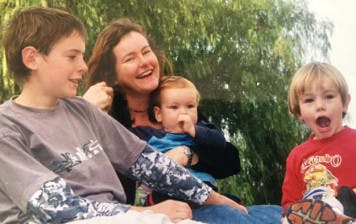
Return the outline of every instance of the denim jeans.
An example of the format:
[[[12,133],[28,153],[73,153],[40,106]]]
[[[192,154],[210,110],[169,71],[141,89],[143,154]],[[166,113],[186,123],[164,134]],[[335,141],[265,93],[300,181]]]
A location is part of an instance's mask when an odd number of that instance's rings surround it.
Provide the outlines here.
[[[275,205],[256,205],[248,207],[247,206],[248,214],[246,214],[236,209],[226,205],[205,205],[197,209],[193,209],[193,220],[207,223],[212,224],[277,224],[281,223],[282,213],[282,207]]]

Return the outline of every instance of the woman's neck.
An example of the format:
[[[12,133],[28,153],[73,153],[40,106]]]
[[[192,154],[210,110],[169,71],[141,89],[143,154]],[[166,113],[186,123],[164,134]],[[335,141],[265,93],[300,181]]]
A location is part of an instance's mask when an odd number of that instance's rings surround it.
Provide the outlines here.
[[[147,115],[147,112],[149,104],[149,96],[138,96],[126,95],[126,99],[128,104],[128,106],[130,113],[146,113]]]
[[[160,124],[158,123],[153,122],[149,120],[148,110],[149,104],[149,96],[142,96],[144,95],[139,96],[135,95],[135,96],[130,95],[126,95],[127,104],[128,106],[131,118],[134,122],[133,121],[133,126],[149,126],[155,128],[161,128]]]

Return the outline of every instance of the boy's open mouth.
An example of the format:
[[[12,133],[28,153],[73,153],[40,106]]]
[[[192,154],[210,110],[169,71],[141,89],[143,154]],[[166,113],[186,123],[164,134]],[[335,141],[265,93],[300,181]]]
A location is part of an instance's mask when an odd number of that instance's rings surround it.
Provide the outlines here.
[[[317,125],[323,128],[328,127],[330,124],[330,119],[327,117],[318,117],[316,121]]]

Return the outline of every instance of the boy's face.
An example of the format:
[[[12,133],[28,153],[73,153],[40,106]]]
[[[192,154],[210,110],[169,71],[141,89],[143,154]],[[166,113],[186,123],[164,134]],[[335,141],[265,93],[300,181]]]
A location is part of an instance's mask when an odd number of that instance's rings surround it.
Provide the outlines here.
[[[197,121],[197,108],[198,106],[196,93],[194,89],[190,88],[174,88],[170,89],[166,89],[161,92],[161,107],[155,107],[155,116],[157,121],[161,122],[164,130],[171,133],[184,133],[183,125],[195,125]]]
[[[300,110],[301,114],[299,118],[310,128],[315,135],[315,139],[321,139],[330,137],[343,129],[343,112],[346,112],[350,100],[349,95],[344,105],[340,94],[336,88],[331,82],[327,80],[322,83],[312,83],[311,88],[305,90],[305,91],[299,98],[299,102]]]
[[[43,90],[43,94],[56,98],[71,97],[76,96],[78,87],[83,75],[87,70],[87,66],[83,58],[85,49],[85,42],[81,36],[75,32],[67,37],[61,39],[53,46],[48,55],[46,55],[39,53],[36,59],[37,63],[37,66],[30,78],[34,78],[39,92]]]

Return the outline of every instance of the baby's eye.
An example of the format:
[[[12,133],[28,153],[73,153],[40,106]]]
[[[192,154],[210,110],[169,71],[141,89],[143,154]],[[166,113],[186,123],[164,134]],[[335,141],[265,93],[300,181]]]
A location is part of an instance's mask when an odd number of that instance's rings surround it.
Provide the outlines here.
[[[195,108],[195,105],[193,104],[189,104],[187,107],[190,109]]]
[[[175,105],[172,105],[167,108],[171,109],[175,109],[179,108]]]

